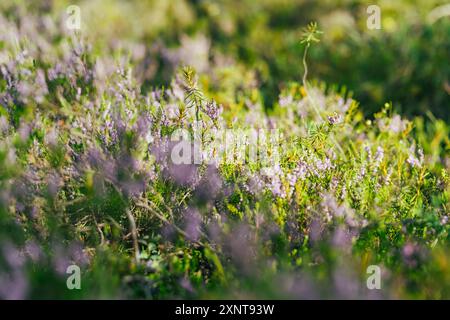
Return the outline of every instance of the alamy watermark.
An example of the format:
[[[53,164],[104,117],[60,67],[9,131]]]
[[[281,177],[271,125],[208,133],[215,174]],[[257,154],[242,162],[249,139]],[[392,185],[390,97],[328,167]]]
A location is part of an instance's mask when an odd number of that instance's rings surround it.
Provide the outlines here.
[[[377,5],[372,5],[368,6],[366,11],[369,16],[368,17],[366,21],[366,25],[369,30],[380,30],[381,28],[381,8]]]
[[[279,163],[283,143],[281,131],[277,129],[220,129],[202,130],[202,122],[196,122],[193,127],[193,132],[186,129],[177,129],[172,134],[170,140],[175,143],[171,151],[171,160],[175,165],[184,164],[218,163],[235,164],[252,164],[256,163],[264,165],[271,165]]]
[[[366,282],[367,287],[370,291],[375,289],[380,290],[381,288],[381,269],[379,266],[375,265],[371,265],[367,267],[366,272],[369,275]]]
[[[73,290],[75,289],[80,290],[81,288],[81,271],[79,266],[77,265],[69,265],[66,270],[66,273],[71,275],[67,277],[66,284],[66,285],[69,290]]]
[[[67,29],[72,30],[80,30],[81,28],[81,9],[79,6],[75,5],[71,5],[66,8],[66,12],[67,16],[65,23]]]

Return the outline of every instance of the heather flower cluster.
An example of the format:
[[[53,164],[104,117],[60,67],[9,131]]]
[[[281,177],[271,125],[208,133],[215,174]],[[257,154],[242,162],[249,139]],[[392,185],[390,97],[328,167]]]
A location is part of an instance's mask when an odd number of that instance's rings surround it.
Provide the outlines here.
[[[439,121],[425,125],[422,118],[405,119],[387,104],[370,120],[347,91],[292,82],[282,88],[278,99],[268,108],[263,107],[263,98],[249,76],[247,87],[239,85],[240,70],[218,72],[223,61],[209,61],[210,43],[206,38],[182,39],[179,49],[141,46],[137,43],[109,43],[99,47],[91,38],[70,32],[50,16],[15,20],[0,10],[0,29],[8,30],[9,36],[0,33],[0,299],[46,298],[376,298],[450,298],[450,260],[449,243],[450,189],[448,143],[449,126]],[[150,86],[145,73],[153,71],[146,63],[152,50],[161,50],[161,57],[174,71],[166,86]],[[367,265],[379,265],[383,270],[383,291],[375,292],[366,287]],[[66,288],[67,268],[74,263],[82,269],[83,291],[70,290]]]

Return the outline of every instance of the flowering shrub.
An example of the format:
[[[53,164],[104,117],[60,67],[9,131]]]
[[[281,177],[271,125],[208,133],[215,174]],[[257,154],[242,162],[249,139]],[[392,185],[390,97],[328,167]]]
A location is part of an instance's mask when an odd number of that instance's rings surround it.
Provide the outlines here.
[[[77,298],[224,298],[450,298],[449,205],[450,186],[449,127],[441,119],[427,124],[420,117],[408,120],[395,113],[389,102],[371,119],[365,118],[357,102],[344,90],[332,90],[321,84],[313,86],[292,82],[287,84],[270,110],[264,110],[262,94],[254,87],[240,88],[234,84],[233,75],[222,75],[221,90],[209,85],[207,73],[199,76],[192,67],[181,68],[173,75],[170,86],[150,88],[135,74],[144,71],[118,48],[96,48],[80,35],[58,27],[54,20],[29,16],[22,21],[6,10],[0,17],[0,28],[9,31],[0,35],[0,297],[9,299],[54,297]],[[77,264],[82,269],[82,290],[68,290],[66,286],[67,266]],[[382,271],[382,289],[370,290],[366,285],[368,265],[379,265]],[[227,131],[243,138],[239,150],[234,139],[227,140]],[[264,149],[257,148],[254,160],[250,151],[255,141],[264,145]],[[195,160],[197,143],[203,153]],[[167,53],[176,61],[179,54]],[[174,161],[174,155],[180,156],[184,161]],[[252,132],[258,132],[257,140],[252,139]],[[193,150],[186,159],[185,150]],[[219,132],[226,132],[220,141]],[[225,153],[228,157],[213,157]]]

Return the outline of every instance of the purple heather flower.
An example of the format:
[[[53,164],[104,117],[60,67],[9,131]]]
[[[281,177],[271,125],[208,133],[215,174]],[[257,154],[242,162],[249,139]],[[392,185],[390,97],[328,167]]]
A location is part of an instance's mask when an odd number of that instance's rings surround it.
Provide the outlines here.
[[[208,115],[213,122],[216,122],[222,112],[222,108],[219,104],[219,107],[216,102],[212,100],[208,102],[207,101],[205,108],[204,107],[204,112]]]
[[[167,171],[165,171],[166,175],[176,182],[178,184],[184,186],[188,186],[192,187],[196,186],[199,180],[199,166],[194,164],[177,164],[169,163]]]
[[[279,100],[279,104],[281,107],[285,107],[293,103],[293,99],[292,95],[287,95],[285,96],[280,96]]]
[[[324,227],[320,219],[314,217],[309,226],[309,237],[313,243],[318,241],[322,239],[324,231]]]
[[[395,115],[391,120],[389,127],[390,130],[395,133],[398,133],[404,130],[405,130],[406,126],[405,122],[403,121],[399,115]]]
[[[331,116],[327,116],[328,123],[331,125],[339,124],[340,123],[343,121],[343,117],[342,116],[338,114],[335,114]]]
[[[37,103],[42,103],[46,94],[48,94],[48,90],[44,72],[41,68],[36,71],[36,78],[35,80],[36,82],[34,94]]]
[[[234,227],[230,233],[226,238],[224,245],[226,249],[227,253],[229,253],[232,259],[237,265],[240,271],[246,273],[250,273],[254,272],[255,252],[255,245],[253,236],[254,234],[250,228],[247,224],[241,223]]]
[[[355,299],[360,297],[361,285],[361,281],[359,281],[348,266],[341,266],[336,269],[333,273],[333,281],[335,289],[335,293],[336,297],[334,298],[343,299]]]
[[[26,274],[21,270],[14,270],[10,273],[0,273],[0,298],[7,300],[18,300],[25,299],[28,293],[29,287]]]
[[[49,194],[51,197],[55,197],[57,194],[60,188],[63,184],[63,182],[60,176],[55,172],[48,176],[48,184],[47,186]]]
[[[338,99],[337,106],[339,111],[343,113],[347,112],[353,100],[351,99],[345,99],[341,97]]]
[[[321,172],[327,171],[333,168],[334,168],[334,166],[331,162],[331,161],[328,157],[323,161],[319,159],[315,162],[316,169]]]
[[[196,187],[200,180],[200,165],[192,163],[186,163],[175,164],[172,159],[172,152],[174,147],[186,143],[181,150],[185,150],[190,147],[193,151],[193,143],[186,141],[182,141],[172,142],[165,138],[153,144],[152,149],[152,153],[155,157],[157,163],[161,168],[164,176],[171,179],[178,184],[183,186]]]
[[[330,190],[332,191],[336,191],[339,185],[339,179],[335,176],[334,175],[331,179],[329,186]]]
[[[53,251],[52,264],[54,269],[60,276],[64,276],[66,273],[67,267],[71,265],[73,263],[72,262],[66,251],[61,245],[57,244],[53,246]]]
[[[411,268],[415,268],[422,262],[425,257],[426,251],[425,253],[424,249],[417,244],[409,242],[407,242],[403,248],[401,252],[403,259],[404,263],[409,267]]]
[[[33,241],[30,241],[26,243],[24,250],[26,254],[30,257],[33,262],[37,262],[41,257],[42,255],[42,251],[38,244],[37,243]]]
[[[415,155],[415,147],[416,146],[412,145],[409,150],[409,155],[406,161],[409,164],[413,167],[421,167],[424,159],[423,152],[420,148],[418,152],[419,156],[419,160]]]
[[[376,163],[378,164],[382,162],[384,157],[384,151],[382,147],[380,146],[378,146],[376,151],[375,158]]]
[[[419,163],[422,165],[424,162],[424,156],[423,149],[421,148],[418,149]]]
[[[31,127],[29,124],[25,123],[21,123],[21,124],[18,130],[18,135],[19,133],[20,138],[22,141],[26,141],[28,139],[31,132]]]
[[[5,116],[0,116],[0,134],[5,134],[7,133],[9,129],[9,125],[8,121]]]
[[[201,233],[201,216],[198,210],[190,208],[191,209],[188,209],[184,215],[185,225],[185,231],[188,240],[194,242],[198,240],[199,240]]]
[[[83,246],[79,243],[75,242],[70,245],[68,249],[68,254],[73,262],[81,267],[86,265],[89,263],[89,259],[88,255],[84,252],[84,250]]]
[[[324,213],[327,220],[328,221],[332,221],[330,220],[334,217],[340,217],[344,216],[345,211],[345,207],[337,203],[336,200],[333,195],[329,194],[324,194],[320,197],[323,199],[321,203],[321,207]]]
[[[194,293],[195,291],[189,279],[185,277],[183,277],[180,281],[180,286],[187,291],[191,293]]]
[[[276,289],[280,288],[283,294],[287,294],[287,299],[320,299],[319,293],[317,289],[317,285],[312,281],[311,277],[306,274],[282,274],[275,279],[273,284]]]
[[[163,239],[166,241],[170,242],[175,240],[177,235],[177,231],[173,225],[171,224],[165,224],[161,229],[161,234]]]
[[[447,215],[446,215],[442,217],[440,221],[442,225],[446,225],[447,224],[449,220],[449,216]]]
[[[53,128],[45,135],[44,139],[46,144],[53,148],[57,146],[58,142],[58,134],[57,129]]]
[[[285,193],[284,193],[282,185],[280,180],[279,177],[274,177],[276,178],[273,178],[269,187],[272,192],[274,196],[281,197],[285,198]]]
[[[372,153],[371,149],[369,145],[365,145],[364,147],[364,151],[366,152],[368,160],[371,161],[372,157]]]
[[[366,173],[366,168],[365,166],[361,166],[360,170],[358,174],[358,180],[360,180],[365,177]]]
[[[420,164],[418,159],[413,155],[409,155],[409,156],[406,161],[407,161],[407,163],[411,165],[413,167],[420,167]]]
[[[302,161],[299,161],[296,168],[294,169],[293,174],[293,179],[295,179],[295,183],[294,184],[299,180],[303,180],[309,175],[308,171],[308,167],[306,163]],[[292,178],[291,180],[291,184],[293,182]]]
[[[9,129],[9,124],[7,119],[6,121],[6,118],[2,116],[0,116],[0,134],[5,134],[7,133]]]
[[[334,231],[332,241],[333,246],[342,250],[348,253],[350,253],[352,244],[352,240],[354,236],[348,229],[341,226],[340,226]]]
[[[206,170],[198,184],[195,191],[195,195],[199,198],[203,200],[212,199],[210,200],[216,199],[221,192],[226,191],[224,188],[222,179],[218,170],[215,166],[209,165]]]
[[[246,190],[253,195],[257,195],[261,193],[263,191],[264,187],[264,182],[258,174],[251,174],[245,186]]]
[[[282,184],[281,178],[285,175],[284,174],[281,168],[277,163],[275,166],[269,167],[263,169],[263,174],[267,182],[266,186],[272,193],[275,197],[280,197],[285,198],[287,195]]]
[[[13,269],[17,269],[22,267],[25,262],[25,257],[22,252],[15,247],[15,246],[10,243],[5,243],[7,244],[4,244],[2,249],[3,255],[5,259],[9,266]]]

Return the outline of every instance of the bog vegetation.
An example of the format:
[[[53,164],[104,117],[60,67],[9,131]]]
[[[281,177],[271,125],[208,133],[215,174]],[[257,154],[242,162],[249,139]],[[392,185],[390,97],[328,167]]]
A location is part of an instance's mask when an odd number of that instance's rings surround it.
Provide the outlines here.
[[[66,1],[7,1],[0,3],[0,236],[0,298],[450,298],[450,214],[449,65],[449,17],[429,20],[431,10],[444,4],[439,1],[379,1],[383,11],[383,30],[365,31],[365,9],[370,1],[342,1],[342,9],[336,9],[333,1],[80,1],[82,30],[68,30],[65,26]],[[227,160],[173,163],[173,133],[181,129],[198,138],[216,155],[223,145],[215,143],[217,130],[274,130],[282,136],[266,151],[279,157],[271,162],[248,161],[249,153]],[[381,290],[368,290],[366,269],[373,264],[381,268]],[[81,270],[81,290],[67,289],[67,267],[76,264]]]

